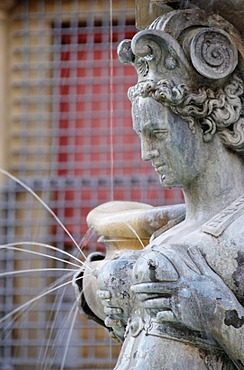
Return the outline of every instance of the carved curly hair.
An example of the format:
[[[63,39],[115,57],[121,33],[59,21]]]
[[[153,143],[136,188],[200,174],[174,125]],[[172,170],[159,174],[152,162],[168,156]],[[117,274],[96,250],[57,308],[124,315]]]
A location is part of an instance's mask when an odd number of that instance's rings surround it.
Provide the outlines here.
[[[138,97],[150,97],[163,104],[170,106],[175,113],[181,116],[184,120],[188,122],[189,126],[193,131],[196,123],[200,125],[203,131],[203,139],[209,142],[214,134],[218,133],[224,145],[232,150],[244,155],[244,82],[237,74],[233,74],[230,78],[228,83],[224,87],[220,87],[214,90],[210,88],[200,88],[194,92],[184,84],[175,86],[173,82],[168,80],[162,80],[158,82],[152,81],[147,81],[141,82],[129,89],[128,96],[131,101]]]

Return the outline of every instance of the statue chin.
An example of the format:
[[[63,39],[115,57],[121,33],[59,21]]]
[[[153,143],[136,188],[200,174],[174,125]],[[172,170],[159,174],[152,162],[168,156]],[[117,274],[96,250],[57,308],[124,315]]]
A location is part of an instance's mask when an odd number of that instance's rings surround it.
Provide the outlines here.
[[[159,181],[163,188],[171,189],[174,188],[182,188],[182,186],[180,184],[176,183],[177,182],[173,179],[165,175],[159,175]]]

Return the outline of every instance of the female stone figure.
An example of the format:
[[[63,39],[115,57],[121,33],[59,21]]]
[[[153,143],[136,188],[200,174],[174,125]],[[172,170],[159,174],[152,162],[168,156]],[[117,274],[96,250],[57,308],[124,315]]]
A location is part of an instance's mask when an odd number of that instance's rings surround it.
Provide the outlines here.
[[[186,204],[186,216],[184,220],[156,237],[152,236],[150,244],[141,251],[121,252],[103,264],[102,268],[96,271],[98,287],[98,297],[105,310],[99,315],[102,320],[106,316],[105,323],[112,328],[117,336],[124,341],[115,370],[161,370],[244,369],[244,166],[244,112],[243,108],[244,94],[244,50],[238,32],[227,22],[217,15],[207,16],[202,10],[174,11],[156,20],[149,29],[138,33],[132,41],[126,40],[120,45],[119,56],[123,63],[132,62],[138,72],[138,84],[129,90],[129,97],[132,102],[133,126],[141,141],[142,159],[151,161],[163,187],[182,187]],[[127,289],[128,295],[122,294]]]

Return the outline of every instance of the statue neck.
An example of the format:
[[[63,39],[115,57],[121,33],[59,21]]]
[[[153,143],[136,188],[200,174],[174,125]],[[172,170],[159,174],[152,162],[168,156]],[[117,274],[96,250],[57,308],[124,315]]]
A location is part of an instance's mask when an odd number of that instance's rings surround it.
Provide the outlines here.
[[[186,222],[193,223],[200,222],[204,222],[225,208],[244,193],[244,171],[243,160],[236,155],[229,152],[220,145],[217,151],[215,146],[209,156],[210,160],[208,161],[204,172],[191,183],[183,187],[186,205]]]

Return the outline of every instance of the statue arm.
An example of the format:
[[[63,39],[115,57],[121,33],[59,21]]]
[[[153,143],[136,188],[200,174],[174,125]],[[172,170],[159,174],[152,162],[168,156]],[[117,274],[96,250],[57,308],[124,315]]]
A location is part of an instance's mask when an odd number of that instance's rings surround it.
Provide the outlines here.
[[[244,370],[244,308],[237,299],[234,294],[225,283],[220,276],[216,274],[208,264],[204,257],[197,247],[189,248],[187,252],[190,258],[184,260],[182,256],[169,246],[168,249],[163,252],[173,265],[179,276],[178,281],[161,281],[157,283],[160,289],[160,293],[157,299],[150,300],[150,292],[146,293],[145,288],[139,284],[133,286],[132,289],[150,316],[156,313],[157,322],[170,322],[175,325],[182,324],[193,330],[205,333],[215,339],[225,351],[240,370]]]

